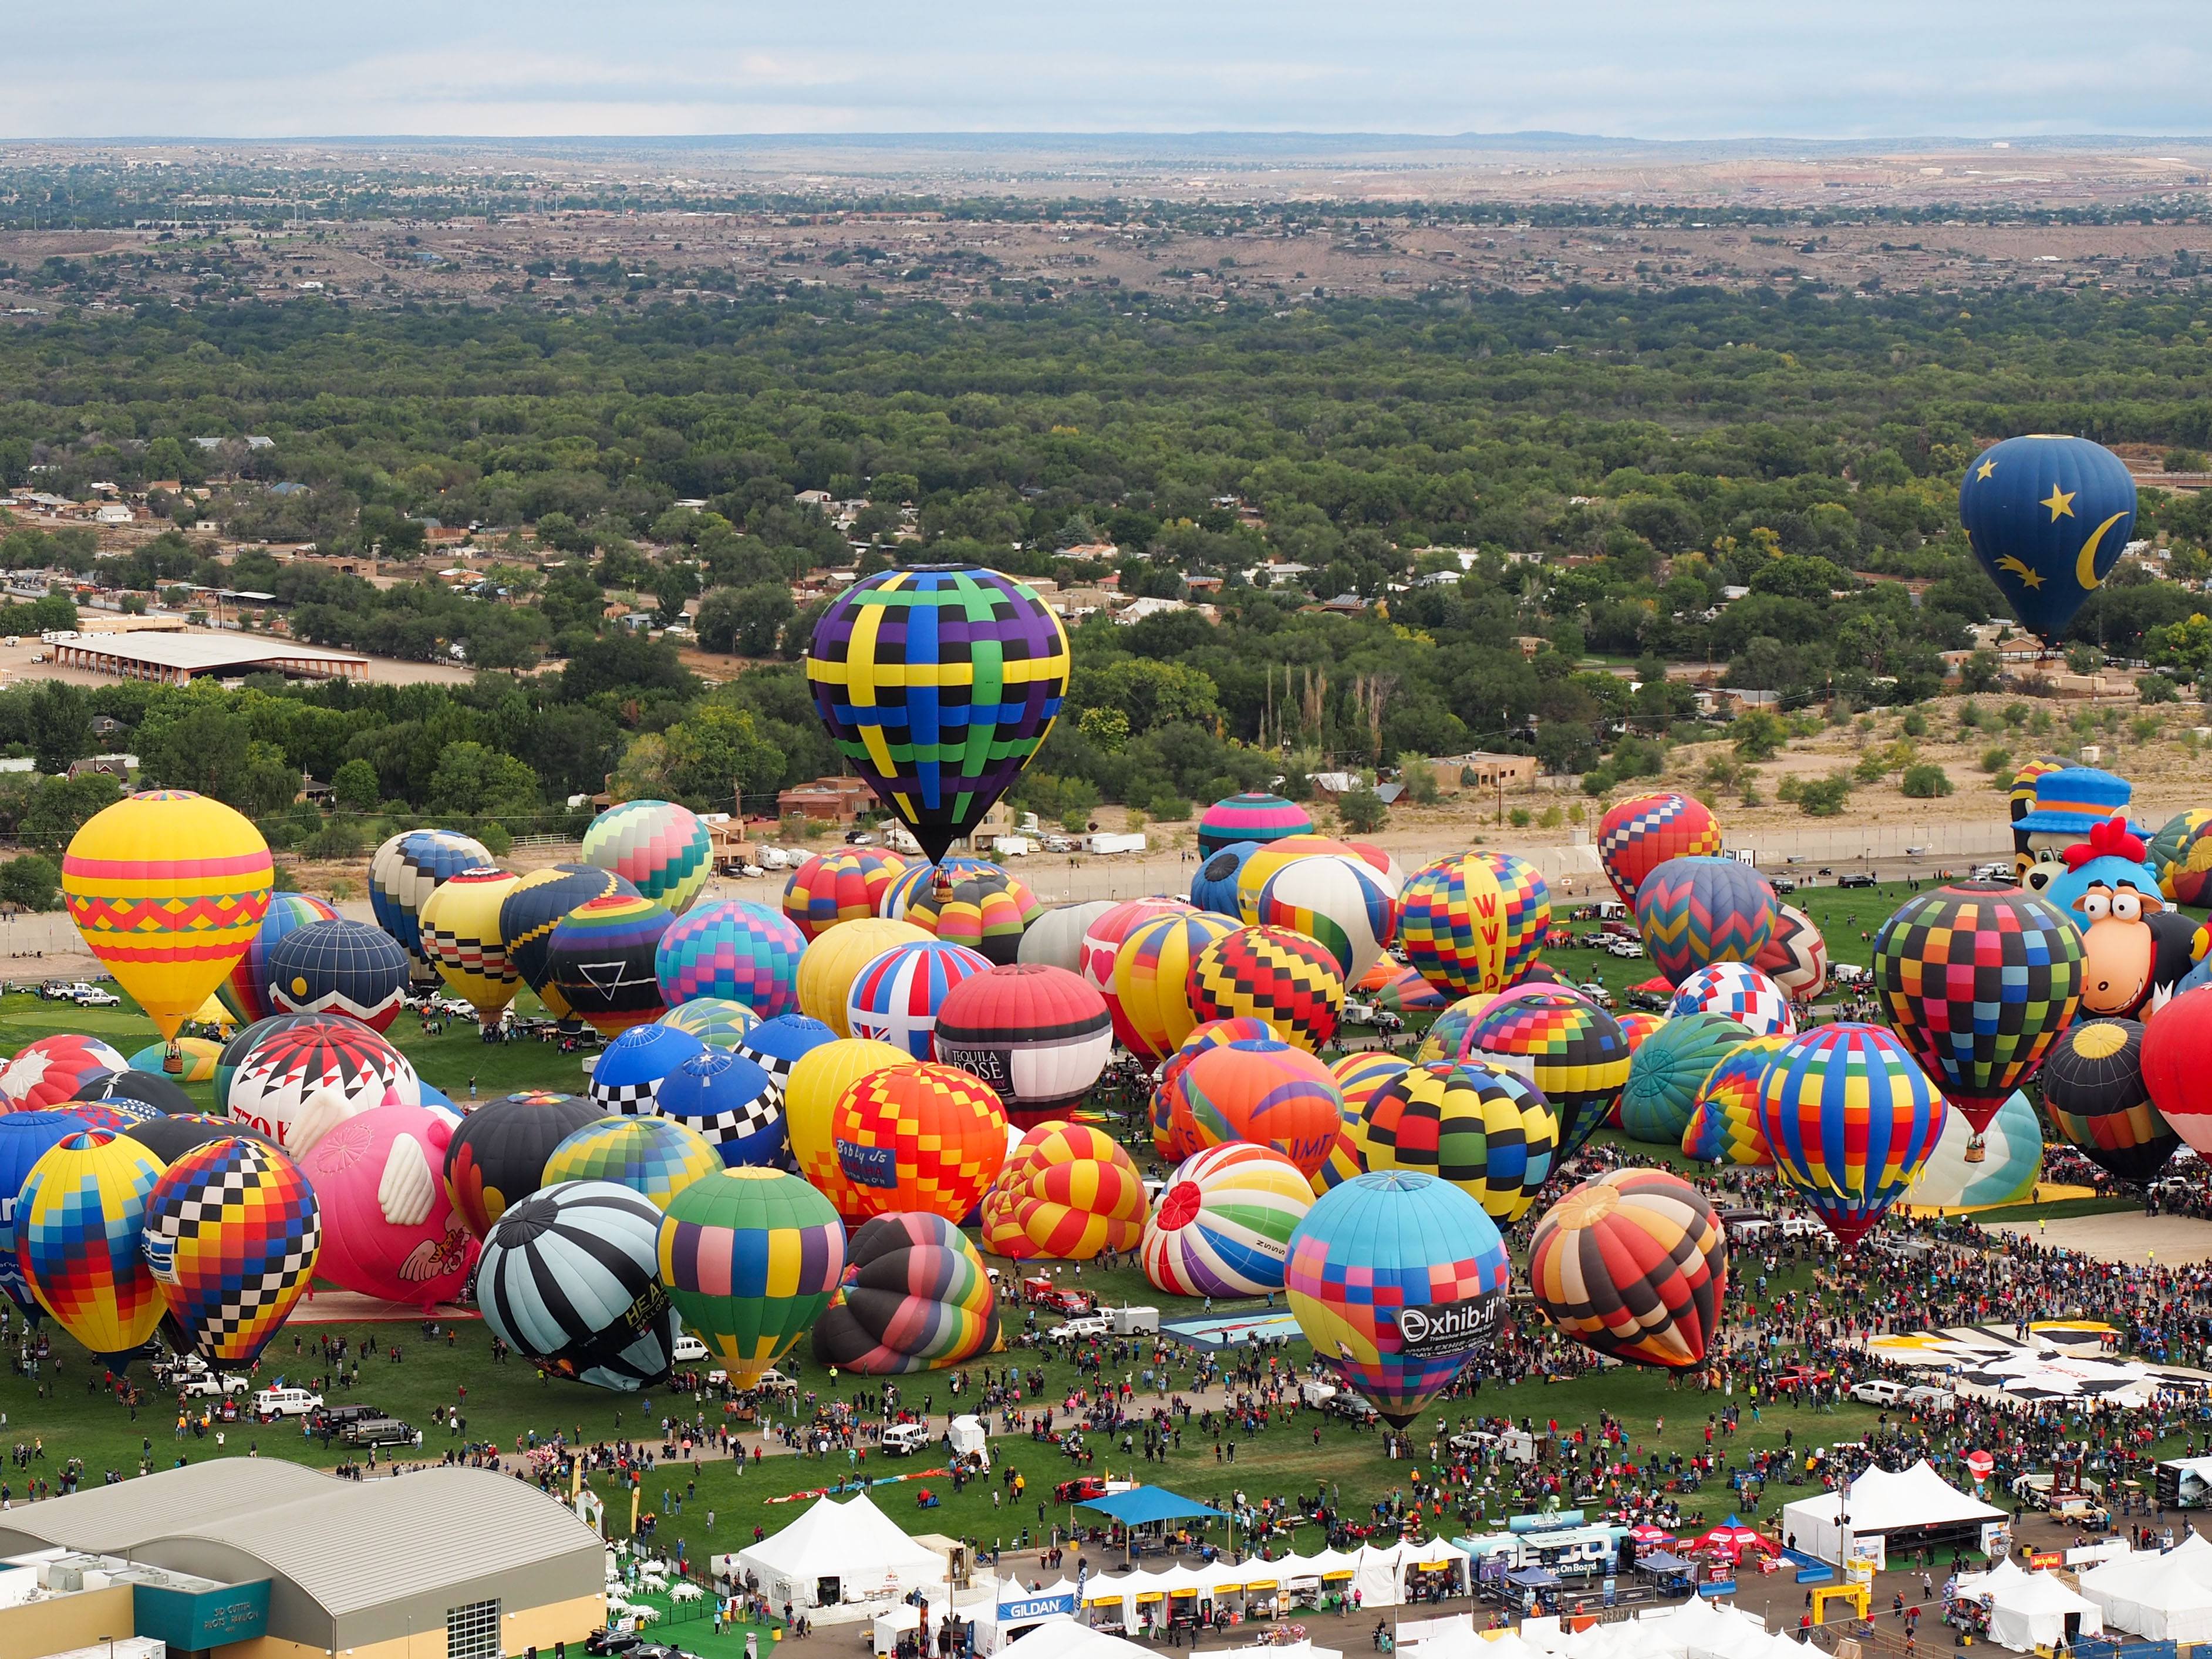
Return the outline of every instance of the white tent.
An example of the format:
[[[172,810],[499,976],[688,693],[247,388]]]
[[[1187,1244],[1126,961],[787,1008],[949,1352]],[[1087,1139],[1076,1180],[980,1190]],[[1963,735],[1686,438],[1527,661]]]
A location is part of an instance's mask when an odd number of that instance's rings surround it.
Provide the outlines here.
[[[2047,1572],[2028,1572],[2008,1558],[1988,1573],[1960,1579],[1959,1594],[1985,1601],[1990,1608],[1990,1635],[1998,1644],[2019,1652],[2056,1646],[2073,1638],[2102,1634],[2105,1626],[2100,1605],[2072,1590]],[[2073,1631],[2067,1628],[2069,1617],[2077,1621]]]
[[[1154,1659],[1151,1650],[1072,1621],[1057,1620],[1040,1626],[1000,1650],[1000,1659]]]
[[[1832,1492],[1784,1506],[1781,1528],[1785,1536],[1795,1534],[1796,1548],[1829,1563],[1842,1564],[1856,1540],[1881,1539],[1935,1528],[1963,1529],[2004,1518],[2004,1512],[1952,1487],[1923,1459],[1900,1474],[1870,1468],[1850,1484],[1847,1495]]]
[[[2120,1558],[2082,1575],[2081,1592],[2100,1611],[2106,1626],[2131,1632],[2148,1638],[2191,1644],[2212,1640],[2212,1547],[2193,1533],[2180,1546],[2165,1553],[2140,1553]]]
[[[1351,1585],[1358,1594],[1362,1608],[1371,1609],[1400,1606],[1405,1601],[1405,1577],[1411,1569],[1455,1566],[1457,1588],[1463,1593],[1470,1588],[1468,1578],[1468,1552],[1448,1541],[1439,1539],[1419,1544],[1401,1543],[1384,1548],[1364,1547],[1358,1552]]]
[[[942,1556],[915,1543],[860,1492],[842,1505],[825,1496],[783,1530],[737,1554],[738,1570],[756,1574],[772,1607],[788,1602],[795,1608],[809,1608],[841,1602],[896,1601],[913,1589],[944,1589],[946,1563]]]

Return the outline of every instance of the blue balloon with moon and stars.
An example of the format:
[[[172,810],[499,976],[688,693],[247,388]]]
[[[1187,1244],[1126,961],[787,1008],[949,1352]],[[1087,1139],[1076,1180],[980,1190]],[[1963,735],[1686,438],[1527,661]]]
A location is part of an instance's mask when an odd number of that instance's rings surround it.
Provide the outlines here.
[[[1960,487],[1960,515],[1974,553],[2027,629],[2048,642],[2055,642],[2081,606],[2114,567],[2133,533],[2137,497],[2134,481],[2120,459],[2094,441],[2075,437],[2038,434],[2010,438],[1988,449],[1971,465]]]

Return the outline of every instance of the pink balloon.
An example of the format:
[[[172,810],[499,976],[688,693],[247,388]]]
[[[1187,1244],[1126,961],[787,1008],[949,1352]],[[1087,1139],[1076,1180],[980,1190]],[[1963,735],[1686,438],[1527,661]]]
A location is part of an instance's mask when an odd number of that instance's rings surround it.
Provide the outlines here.
[[[424,1307],[459,1297],[466,1287],[479,1248],[452,1205],[440,1175],[453,1127],[447,1119],[428,1108],[391,1103],[341,1121],[295,1159],[313,1188],[323,1216],[324,1238],[318,1273],[342,1287],[362,1295]]]

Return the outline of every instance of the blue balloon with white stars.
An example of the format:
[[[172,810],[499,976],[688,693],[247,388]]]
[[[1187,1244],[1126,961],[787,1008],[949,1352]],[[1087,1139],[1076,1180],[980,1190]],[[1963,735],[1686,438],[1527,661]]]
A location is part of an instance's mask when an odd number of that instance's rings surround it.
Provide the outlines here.
[[[1974,553],[2027,629],[2053,644],[2116,563],[2132,537],[2137,498],[2134,480],[2119,458],[2094,441],[2068,436],[2034,434],[2005,440],[1983,453],[1969,468],[1960,488],[1959,513]]]

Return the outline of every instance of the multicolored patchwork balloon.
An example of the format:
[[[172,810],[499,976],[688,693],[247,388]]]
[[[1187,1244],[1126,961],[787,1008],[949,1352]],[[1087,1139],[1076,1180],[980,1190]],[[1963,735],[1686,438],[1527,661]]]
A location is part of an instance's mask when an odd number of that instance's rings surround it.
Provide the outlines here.
[[[289,1158],[258,1139],[239,1137],[210,1141],[184,1153],[164,1170],[148,1196],[142,1248],[162,1304],[194,1352],[213,1364],[251,1365],[274,1337],[309,1285],[320,1253],[322,1223],[316,1196],[307,1180]]]
[[[2170,817],[2149,843],[2147,858],[2157,877],[2161,893],[2172,902],[2199,907],[2212,900],[2212,810],[2190,809]]]
[[[932,862],[943,858],[953,839],[971,830],[1018,775],[1048,734],[1067,689],[1071,653],[1059,617],[1025,584],[975,566],[920,566],[878,573],[847,587],[817,622],[806,667],[817,710],[840,751],[912,832]]]
[[[553,931],[547,950],[546,980],[571,1013],[610,1038],[633,1026],[658,1019],[665,1010],[656,971],[659,944],[674,921],[669,910],[645,896],[616,894],[584,902],[562,919]]]
[[[1540,1091],[1559,1118],[1559,1160],[1563,1162],[1588,1141],[1613,1109],[1627,1080],[1631,1058],[1626,1041],[1613,1016],[1582,998],[1563,991],[1528,991],[1500,999],[1474,1023],[1466,1039],[1464,1055],[1523,1076]]]
[[[938,1011],[955,986],[990,969],[992,964],[981,953],[960,945],[926,939],[895,945],[864,964],[852,981],[846,1005],[846,1024],[853,1036],[885,1042],[902,1048],[920,1061],[937,1059],[934,1037]]]
[[[1600,823],[1596,841],[1600,861],[1620,900],[1633,908],[1643,878],[1662,864],[1678,857],[1720,854],[1723,849],[1721,830],[1710,811],[1699,801],[1673,792],[1660,792],[1625,799],[1608,811]]]
[[[1014,1150],[981,1204],[982,1242],[988,1252],[1010,1259],[1091,1260],[1104,1250],[1125,1251],[1139,1244],[1149,1208],[1145,1186],[1133,1159],[1109,1135],[1088,1126],[1051,1121],[1030,1131]]]
[[[1000,1341],[994,1287],[975,1248],[953,1224],[933,1214],[898,1214],[873,1218],[853,1234],[836,1294],[813,1328],[813,1352],[817,1363],[865,1376],[907,1375],[957,1364],[994,1349]]]
[[[1727,1245],[1722,1224],[1706,1198],[1688,1182],[1662,1170],[1617,1170],[1577,1187],[1538,1221],[1530,1244],[1528,1275],[1534,1303],[1554,1328],[1603,1356],[1634,1364],[1679,1370],[1700,1364],[1719,1334],[1727,1283]]]
[[[1403,1017],[1420,1013],[1441,1012],[1447,1006],[1445,995],[1410,967],[1399,971],[1372,994],[1376,1006]]]
[[[1755,1036],[1734,1047],[1707,1073],[1693,1097],[1691,1120],[1679,1145],[1685,1156],[1704,1162],[1759,1167],[1774,1162],[1760,1126],[1760,1097],[1767,1072],[1792,1039],[1783,1036]]]
[[[696,1037],[709,1048],[734,1049],[764,1020],[748,1004],[731,999],[707,996],[694,998],[669,1008],[657,1023]]]
[[[1251,1017],[1264,1019],[1282,1040],[1316,1053],[1335,1036],[1346,996],[1345,980],[1335,957],[1324,943],[1281,927],[1257,926],[1231,930],[1204,945],[1190,960],[1187,991],[1189,1011],[1198,1021]]]
[[[1449,855],[1410,876],[1400,896],[1399,941],[1407,961],[1415,970],[1445,994],[1459,996],[1504,989],[1510,943],[1505,913],[1508,903],[1493,867],[1478,853]]]
[[[782,914],[808,941],[836,924],[878,915],[885,889],[908,867],[903,856],[887,848],[852,847],[814,855],[803,861],[788,879],[782,901]]]
[[[1504,982],[1509,986],[1518,981],[1537,961],[1551,928],[1552,916],[1548,884],[1534,863],[1507,853],[1476,854],[1491,866],[1504,899],[1502,913],[1505,931]]]
[[[1480,1062],[1433,1061],[1407,1068],[1370,1092],[1358,1110],[1358,1147],[1365,1170],[1416,1170],[1437,1176],[1469,1194],[1500,1227],[1510,1225],[1525,1213],[1552,1171],[1558,1133],[1557,1117],[1540,1091],[1516,1075]]]
[[[963,945],[982,955],[994,965],[1017,962],[1026,928],[1045,913],[1043,905],[1024,883],[1001,870],[970,873],[956,880],[924,884],[907,903],[903,918],[945,943]]]
[[[667,801],[644,799],[621,803],[599,814],[586,830],[581,843],[582,860],[626,878],[643,897],[660,902],[671,914],[682,914],[696,900],[713,872],[712,836],[707,826],[685,806]]]
[[[664,1001],[672,1008],[698,998],[713,997],[743,1002],[764,1019],[796,1009],[798,966],[808,940],[783,914],[762,905],[732,901],[693,910],[676,920],[662,935],[656,948],[655,969]]]
[[[615,1183],[641,1194],[665,1211],[677,1191],[725,1167],[721,1156],[698,1131],[673,1118],[657,1115],[604,1119],[575,1130],[557,1144],[544,1166],[544,1186],[585,1181]]]
[[[1778,917],[1779,902],[1768,882],[1749,865],[1717,855],[1672,859],[1647,872],[1638,888],[1634,908],[1643,944],[1659,976],[1677,986],[1699,969],[1720,961],[1753,962],[1770,939]]]
[[[435,966],[422,949],[419,928],[419,908],[441,883],[464,870],[491,867],[495,861],[480,842],[458,832],[439,830],[403,831],[382,843],[370,860],[369,895],[374,920],[428,972]]]
[[[1264,793],[1244,793],[1218,800],[1201,815],[1197,832],[1200,860],[1209,860],[1231,843],[1248,842],[1257,845],[1314,831],[1312,820],[1306,810],[1281,797]]]
[[[965,1072],[934,1063],[917,1063],[872,1072],[848,1088],[831,1112],[830,1129],[838,1164],[858,1213],[870,1217],[901,1211],[929,1212],[957,1223],[971,1211],[996,1177],[1006,1157],[1006,1123],[1002,1104],[988,1085]]]
[[[1938,1142],[1945,1115],[1944,1099],[1906,1047],[1884,1027],[1843,1021],[1793,1037],[1774,1058],[1761,1087],[1759,1128],[1782,1177],[1850,1249],[1911,1185]]]
[[[1151,1284],[1170,1294],[1187,1297],[1256,1296],[1282,1288],[1291,1238],[1315,1200],[1309,1181],[1290,1161],[1267,1147],[1231,1142],[1209,1148],[1180,1164],[1169,1178],[1141,1237],[1139,1260]]]
[[[270,950],[294,931],[311,923],[337,919],[339,912],[322,900],[303,893],[273,893],[258,928],[227,977],[216,988],[217,998],[240,1024],[250,1024],[282,1010],[270,1004],[266,964]]]
[[[36,1300],[80,1345],[101,1357],[127,1356],[151,1336],[164,1311],[157,1285],[141,1247],[148,1202],[164,1170],[161,1162],[140,1143],[111,1131],[88,1129],[58,1140],[33,1164],[14,1204],[14,1249],[25,1282]]]
[[[657,1247],[659,1275],[684,1322],[709,1346],[739,1389],[748,1388],[786,1355],[818,1320],[840,1282],[845,1264],[846,1233],[828,1199],[797,1176],[766,1168],[741,1167],[701,1180],[676,1194],[660,1224]]]
[[[1405,1428],[1456,1376],[1471,1354],[1489,1345],[1504,1313],[1511,1267],[1497,1227],[1473,1197],[1438,1176],[1391,1170],[1359,1175],[1319,1197],[1292,1235],[1285,1280],[1290,1307],[1321,1363],[1395,1426]]]

